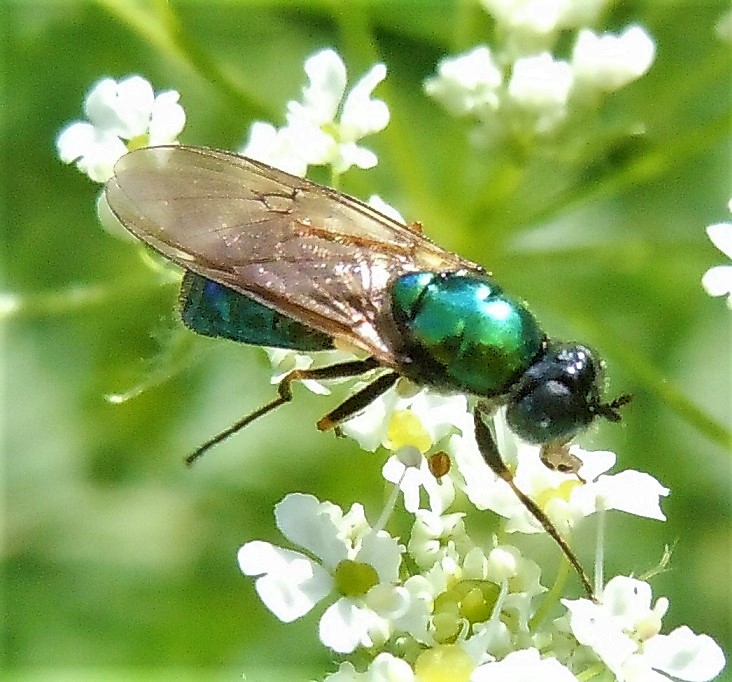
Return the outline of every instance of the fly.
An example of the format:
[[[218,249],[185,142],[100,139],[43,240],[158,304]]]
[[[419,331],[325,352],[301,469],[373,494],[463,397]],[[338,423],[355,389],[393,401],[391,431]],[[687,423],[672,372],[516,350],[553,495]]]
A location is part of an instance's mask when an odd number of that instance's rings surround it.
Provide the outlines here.
[[[548,337],[525,305],[505,292],[481,266],[445,250],[423,235],[419,223],[407,226],[345,194],[232,153],[197,147],[163,146],[133,150],[119,160],[105,189],[106,201],[120,222],[134,235],[186,270],[180,300],[183,323],[197,333],[251,344],[307,351],[332,349],[337,340],[365,351],[368,357],[325,367],[291,372],[279,384],[277,398],[208,441],[187,458],[189,464],[214,445],[292,398],[291,383],[306,379],[325,380],[383,370],[375,380],[319,420],[318,429],[327,430],[352,417],[403,377],[442,393],[464,393],[479,397],[474,412],[476,438],[484,458],[495,474],[507,482],[524,505],[556,541],[578,573],[587,592],[593,595],[592,584],[569,546],[537,504],[516,487],[511,470],[504,464],[485,419],[505,405],[508,425],[521,439],[541,446],[542,461],[553,469],[574,472],[577,466],[566,445],[598,417],[619,421],[618,409],[630,399],[626,394],[608,402],[603,399],[602,361],[585,345],[560,342]]]

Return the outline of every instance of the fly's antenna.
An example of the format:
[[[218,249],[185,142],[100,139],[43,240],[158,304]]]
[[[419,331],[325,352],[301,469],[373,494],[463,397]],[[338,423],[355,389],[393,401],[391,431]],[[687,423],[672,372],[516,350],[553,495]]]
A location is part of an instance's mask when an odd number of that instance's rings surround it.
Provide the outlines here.
[[[594,406],[593,410],[597,415],[606,419],[612,422],[619,422],[622,418],[618,410],[625,405],[629,404],[632,400],[632,396],[629,394],[622,394],[608,403],[600,403]]]

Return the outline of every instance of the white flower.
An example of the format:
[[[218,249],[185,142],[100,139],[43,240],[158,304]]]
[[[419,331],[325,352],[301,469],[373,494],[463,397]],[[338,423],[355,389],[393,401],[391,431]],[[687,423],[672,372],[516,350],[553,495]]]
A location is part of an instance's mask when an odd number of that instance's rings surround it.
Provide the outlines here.
[[[665,518],[660,509],[659,499],[670,492],[648,474],[629,470],[613,475],[601,475],[615,464],[616,454],[606,451],[589,452],[573,445],[569,452],[583,462],[578,476],[548,469],[540,460],[540,448],[520,441],[506,426],[502,411],[494,419],[497,445],[503,459],[513,471],[516,485],[537,503],[560,530],[572,528],[580,519],[600,510],[616,509],[640,516],[662,520]],[[473,504],[480,509],[490,509],[507,518],[506,531],[527,533],[542,532],[542,527],[524,506],[505,482],[496,478],[483,459],[471,430],[464,429],[461,436],[451,436],[446,449],[453,456],[464,481],[464,490]]]
[[[732,308],[732,265],[722,265],[713,267],[706,272],[702,279],[702,285],[710,296],[718,296],[727,295],[727,306]],[[729,258],[732,259],[732,222],[709,225],[706,229],[708,235],[713,244]],[[729,200],[728,207],[732,213],[732,199]]]
[[[496,545],[486,557],[480,548],[476,547],[466,554],[463,563],[463,578],[467,580],[489,581],[502,587],[502,594],[496,605],[494,612],[494,619],[498,619],[500,612],[513,612],[515,620],[514,631],[525,634],[529,632],[529,621],[534,612],[533,598],[547,591],[540,582],[541,570],[537,563],[522,556],[518,549],[509,545]],[[490,653],[498,654],[499,650],[491,648]],[[507,648],[503,651],[508,652],[508,642],[503,642]]]
[[[420,390],[408,381],[399,381],[396,386],[372,402],[360,413],[340,426],[343,434],[357,441],[364,450],[373,451],[382,445],[394,451],[404,445],[413,445],[424,452],[455,429],[461,429],[466,419],[472,421],[472,417],[468,411],[466,397],[462,395],[444,396],[425,389]]]
[[[537,55],[520,58],[514,64],[508,87],[508,95],[515,104],[536,117],[536,132],[548,132],[566,116],[566,105],[573,83],[573,70],[567,62],[555,59],[547,51]]]
[[[555,658],[541,658],[538,650],[533,648],[511,652],[501,661],[486,663],[480,666],[475,670],[470,678],[470,682],[494,682],[498,680],[509,680],[513,682],[535,682],[539,680],[546,680],[552,682],[577,682],[575,675]]]
[[[422,569],[428,569],[454,550],[458,553],[465,555],[473,545],[466,532],[463,521],[465,514],[459,513],[441,514],[426,510],[418,510],[415,515],[415,520],[411,531],[408,549],[410,555]]]
[[[438,75],[427,79],[424,84],[426,94],[436,99],[451,114],[461,116],[473,113],[482,118],[486,116],[488,111],[498,110],[499,102],[498,90],[502,84],[503,78],[500,70],[493,59],[490,49],[485,46],[479,46],[468,52],[454,57],[443,58],[438,65]]]
[[[577,81],[605,91],[617,90],[645,74],[653,62],[655,54],[655,43],[645,30],[638,25],[628,27],[618,36],[607,33],[599,35],[586,28],[580,32],[572,54],[571,64]]]
[[[339,653],[350,653],[360,646],[370,647],[383,643],[391,635],[391,620],[403,615],[409,608],[410,593],[404,587],[396,586],[402,551],[397,541],[383,531],[374,533],[366,521],[362,505],[354,504],[348,514],[344,515],[339,507],[330,503],[320,503],[314,496],[292,493],[277,505],[275,513],[278,527],[287,539],[307,550],[319,563],[302,553],[277,547],[266,542],[256,541],[245,544],[238,552],[239,565],[244,574],[257,577],[256,590],[264,603],[281,621],[290,622],[310,611],[316,603],[335,590],[341,595],[323,614],[319,629],[321,642]]]
[[[246,156],[261,161],[284,171],[301,177],[306,175],[308,164],[289,129],[285,128],[279,129],[268,123],[260,121],[254,121],[250,127],[248,142],[239,152]]]
[[[376,165],[377,157],[373,152],[357,144],[361,138],[384,129],[389,122],[389,110],[383,101],[372,98],[372,91],[386,76],[386,66],[377,63],[346,95],[347,76],[345,64],[334,50],[322,50],[307,59],[304,67],[310,83],[303,89],[302,102],[290,101],[287,107],[287,125],[279,130],[260,122],[252,125],[249,141],[243,150],[244,154],[299,175],[304,175],[308,165],[332,165],[334,171],[340,175],[353,165],[368,169]]]
[[[440,514],[450,506],[454,500],[455,494],[454,486],[450,477],[444,477],[440,480],[436,479],[430,470],[427,460],[416,447],[407,445],[400,448],[387,460],[382,469],[384,479],[398,486],[404,495],[404,506],[407,511],[414,513],[420,508],[420,489],[424,488],[429,498],[429,508],[434,512]],[[405,461],[405,454],[411,455],[409,462]]]
[[[64,163],[75,163],[80,170],[96,182],[105,182],[111,177],[114,164],[120,157],[132,148],[149,145],[157,145],[175,142],[185,124],[185,112],[178,103],[179,95],[176,91],[168,91],[155,95],[151,83],[138,76],[133,76],[118,82],[108,78],[97,83],[86,98],[85,112],[90,122],[75,122],[66,127],[57,137],[56,144],[59,156]]]
[[[439,480],[431,473],[427,460],[419,453],[426,453],[449,434],[461,428],[460,424],[467,420],[472,423],[472,417],[467,410],[467,400],[463,395],[443,396],[424,390],[415,391],[414,385],[404,380],[368,405],[362,412],[341,425],[341,433],[357,441],[363,450],[373,451],[382,446],[389,448],[394,454],[388,459],[381,471],[385,479],[399,486],[404,496],[405,508],[412,513],[420,508],[420,492],[423,487],[429,498],[429,508],[439,515],[450,506],[454,499],[454,487],[452,479],[446,475]],[[416,453],[416,458],[408,463],[403,456],[408,453]]]
[[[591,648],[613,673],[619,682],[658,682],[672,678],[701,682],[714,678],[724,666],[724,655],[718,645],[706,635],[697,635],[685,626],[677,628],[668,635],[660,635],[661,621],[668,608],[668,599],[661,598],[651,607],[651,587],[643,581],[618,575],[608,582],[602,593],[600,604],[585,599],[561,600],[570,612],[570,628],[579,642]]]
[[[480,0],[483,7],[504,27],[511,31],[541,36],[556,33],[559,29],[592,25],[609,0]]]

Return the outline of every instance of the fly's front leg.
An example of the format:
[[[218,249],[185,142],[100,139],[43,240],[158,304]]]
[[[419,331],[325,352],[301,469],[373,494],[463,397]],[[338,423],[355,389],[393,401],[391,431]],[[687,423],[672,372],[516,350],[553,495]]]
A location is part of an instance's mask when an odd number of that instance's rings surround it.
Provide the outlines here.
[[[553,538],[576,571],[589,597],[594,600],[594,591],[590,580],[575,554],[566,541],[542,509],[516,485],[513,473],[504,462],[498,450],[494,437],[484,420],[484,416],[493,416],[487,407],[479,402],[474,411],[475,438],[480,451],[487,464],[496,475],[507,483],[524,506],[539,522],[548,534]]]

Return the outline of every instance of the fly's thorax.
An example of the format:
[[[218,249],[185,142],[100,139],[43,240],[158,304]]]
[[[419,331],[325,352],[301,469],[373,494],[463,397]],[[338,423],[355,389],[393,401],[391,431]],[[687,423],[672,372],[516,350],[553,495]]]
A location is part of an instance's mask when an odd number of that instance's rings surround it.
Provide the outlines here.
[[[524,374],[543,350],[545,337],[536,320],[523,304],[508,296],[493,279],[481,273],[461,271],[449,273],[415,272],[400,276],[390,285],[391,313],[401,336],[404,353],[412,361],[401,371],[416,382],[430,385],[442,390],[467,392],[487,397],[494,397],[506,393],[515,381]]]
[[[510,428],[524,440],[537,444],[568,441],[587,427],[599,415],[605,416],[606,406],[600,401],[603,390],[602,362],[590,349],[582,345],[553,342],[547,346],[546,351],[524,374],[511,390],[507,404],[506,417]]]

